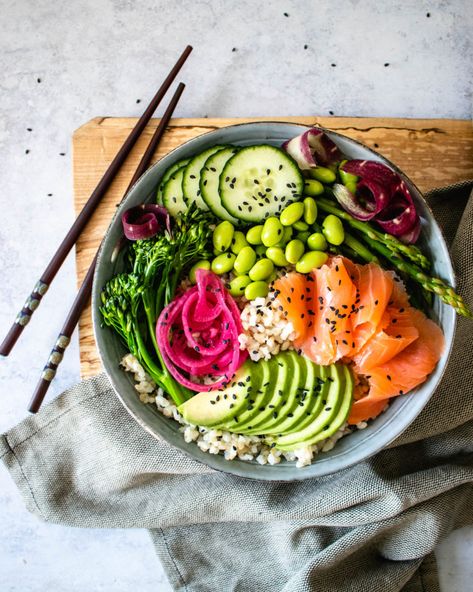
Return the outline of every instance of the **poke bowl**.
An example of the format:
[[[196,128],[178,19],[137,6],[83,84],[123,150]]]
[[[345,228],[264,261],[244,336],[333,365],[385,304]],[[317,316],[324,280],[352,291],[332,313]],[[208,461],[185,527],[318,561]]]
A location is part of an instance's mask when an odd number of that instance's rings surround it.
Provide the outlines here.
[[[291,481],[323,476],[360,463],[388,445],[409,426],[431,398],[445,370],[454,339],[456,313],[469,314],[455,290],[454,270],[442,232],[418,188],[392,163],[360,142],[329,130],[279,122],[260,122],[228,126],[189,140],[156,163],[134,185],[115,214],[101,246],[94,279],[92,306],[95,337],[101,361],[115,392],[129,413],[146,431],[214,469],[253,479]],[[125,234],[129,243],[117,253]]]

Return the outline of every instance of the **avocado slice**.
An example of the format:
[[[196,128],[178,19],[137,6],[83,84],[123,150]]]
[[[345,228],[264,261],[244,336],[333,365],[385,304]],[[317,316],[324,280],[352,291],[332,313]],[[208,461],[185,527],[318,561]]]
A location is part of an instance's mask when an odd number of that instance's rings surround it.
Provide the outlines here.
[[[306,366],[299,363],[299,356],[294,352],[288,352],[271,358],[270,363],[274,361],[274,365],[272,369],[272,374],[275,378],[274,384],[272,385],[271,396],[266,405],[265,409],[260,409],[260,413],[253,424],[241,432],[247,435],[258,435],[266,433],[274,433],[271,426],[278,422],[281,415],[286,413],[286,409],[289,409],[298,392],[298,388],[301,382],[305,380],[305,374]]]
[[[247,361],[237,372],[232,381],[226,388],[207,392],[202,392],[198,393],[178,407],[179,412],[187,422],[196,425],[210,427],[214,426],[228,420],[237,414],[243,408],[248,405],[248,401],[247,397],[251,383],[251,378],[254,372],[256,364],[253,362]]]
[[[330,367],[330,373],[327,380],[331,383],[328,392],[326,400],[326,405],[313,422],[312,422],[303,429],[283,436],[272,439],[277,448],[283,450],[292,450],[301,446],[310,444],[313,438],[323,431],[324,433],[321,439],[325,437],[332,420],[336,417],[346,392],[346,380],[347,376],[342,365],[335,364]],[[353,385],[350,380],[350,385],[351,391]]]
[[[301,430],[312,422],[323,409],[323,401],[325,401],[329,383],[326,379],[328,372],[327,367],[314,364],[310,360],[306,359],[307,364],[311,367],[308,373],[306,383],[298,392],[295,407],[291,409],[286,418],[280,423],[276,427],[275,435],[282,435]]]
[[[219,429],[239,432],[240,426],[244,427],[251,423],[254,417],[258,415],[260,408],[271,395],[267,388],[270,383],[270,376],[271,372],[268,362],[264,360],[260,360],[252,365],[252,372],[249,393],[247,399],[247,405],[240,409],[238,413],[229,420],[223,422],[216,427]]]

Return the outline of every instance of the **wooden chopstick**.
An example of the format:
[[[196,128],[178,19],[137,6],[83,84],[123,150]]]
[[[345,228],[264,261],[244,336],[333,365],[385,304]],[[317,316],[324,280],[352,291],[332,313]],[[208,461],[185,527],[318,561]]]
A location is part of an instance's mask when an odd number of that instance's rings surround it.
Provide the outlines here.
[[[57,338],[34,392],[28,408],[29,412],[36,413],[39,409],[50,385],[56,374],[58,367],[69,344],[72,335],[79,320],[80,316],[88,301],[91,293],[95,268],[99,251],[97,251],[78,292],[64,324]],[[180,83],[169,104],[136,170],[122,199],[123,200],[130,189],[147,168],[172,116],[174,110],[185,87],[184,83]]]
[[[105,173],[61,243],[20,311],[0,347],[0,355],[8,356],[37,307],[76,241],[133,147],[186,60],[192,50],[192,46],[187,46],[142,115]]]

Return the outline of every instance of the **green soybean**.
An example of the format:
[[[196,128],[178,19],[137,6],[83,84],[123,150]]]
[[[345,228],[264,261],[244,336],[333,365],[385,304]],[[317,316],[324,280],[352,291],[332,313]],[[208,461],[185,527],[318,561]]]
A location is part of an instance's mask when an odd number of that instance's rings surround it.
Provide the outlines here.
[[[259,260],[253,265],[248,274],[252,281],[259,281],[267,279],[274,271],[274,265],[272,261],[268,258],[264,258]]]
[[[302,220],[298,220],[295,224],[294,222],[293,228],[297,230],[298,231],[307,231],[309,227],[307,223]]]
[[[311,197],[307,197],[303,200],[304,210],[304,220],[308,225],[312,225],[316,221],[318,212],[316,201]]]
[[[344,239],[344,229],[341,220],[336,215],[330,214],[324,219],[322,226],[323,233],[328,243],[332,244],[337,246],[343,243]]]
[[[309,175],[314,179],[326,184],[331,184],[335,182],[336,176],[335,172],[325,167],[318,166],[309,170]]]
[[[243,232],[239,231],[235,231],[233,237],[231,244],[231,251],[236,255],[240,252],[242,248],[249,245],[249,244]]]
[[[196,284],[196,272],[199,268],[200,269],[210,270],[211,266],[210,262],[207,260],[201,260],[197,262],[191,267],[191,268],[189,272],[189,278],[192,284]]]
[[[254,249],[250,246],[244,246],[240,251],[236,257],[233,266],[236,272],[240,275],[245,274],[252,268],[256,261],[257,255]]]
[[[304,243],[306,243],[310,235],[310,232],[308,231],[301,231],[297,233],[296,238],[300,240]]]
[[[242,275],[236,277],[230,282],[229,287],[230,294],[234,296],[242,296],[245,292],[245,288],[252,282],[248,275]]]
[[[230,248],[234,234],[234,226],[228,221],[223,221],[215,227],[213,234],[213,244],[216,250],[223,252],[227,251]]]
[[[263,281],[255,281],[247,285],[245,289],[245,297],[249,300],[253,300],[260,297],[264,298],[268,295],[269,287],[267,283]]]
[[[211,270],[218,275],[223,275],[221,274],[227,273],[233,269],[236,258],[234,254],[227,252],[219,255],[212,261],[211,266]]]
[[[256,225],[248,230],[246,235],[246,239],[250,245],[257,245],[262,243],[261,236],[263,228],[263,225]]]
[[[310,196],[315,197],[324,194],[324,186],[319,181],[312,179],[306,179],[304,182],[304,194]]]
[[[283,242],[286,244],[290,241],[293,235],[293,230],[291,226],[288,226],[284,228],[283,238]]]
[[[296,264],[296,271],[303,274],[309,273],[314,269],[320,267],[327,261],[328,257],[327,253],[320,251],[311,251],[304,254],[299,260]]]
[[[267,249],[266,254],[267,258],[271,260],[275,265],[279,267],[283,267],[287,266],[289,262],[287,260],[283,248],[275,246]]]
[[[344,185],[348,186],[348,184],[356,184],[358,180],[357,176],[351,173],[345,172],[342,168],[347,161],[348,160],[345,160],[341,162],[338,170],[339,174],[341,180]]]
[[[260,245],[255,246],[255,251],[258,257],[264,257],[266,253],[266,248],[264,245],[260,244]]]
[[[311,251],[325,251],[327,248],[327,242],[323,234],[319,232],[317,232],[310,235],[307,240],[307,245]]]
[[[261,235],[261,240],[263,244],[267,247],[271,247],[278,243],[281,239],[283,235],[283,226],[277,217],[272,216],[267,219],[264,224]]]
[[[281,212],[280,217],[280,221],[283,226],[292,226],[296,222],[303,216],[304,210],[304,206],[302,202],[294,202],[288,206]]]
[[[292,264],[296,264],[303,254],[305,249],[304,244],[301,240],[297,239],[292,239],[287,245],[285,251],[285,256],[288,262]]]

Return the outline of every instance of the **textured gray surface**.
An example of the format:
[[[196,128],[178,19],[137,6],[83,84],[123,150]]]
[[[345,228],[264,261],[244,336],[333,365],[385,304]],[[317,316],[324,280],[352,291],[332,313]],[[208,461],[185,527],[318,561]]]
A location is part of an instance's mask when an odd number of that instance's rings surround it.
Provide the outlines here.
[[[159,0],[78,0],[60,5],[43,0],[0,1],[0,163],[2,223],[0,229],[0,332],[2,336],[73,218],[70,140],[73,130],[95,115],[137,116],[187,42],[196,48],[181,75],[188,86],[176,114],[182,116],[237,116],[316,114],[470,118],[471,114],[471,37],[473,10],[469,0],[389,2],[276,0],[270,3],[182,0],[178,3]],[[3,536],[0,545],[0,588],[4,591],[60,591],[67,585],[70,591],[128,590],[139,581],[141,590],[169,590],[145,533],[86,531],[45,526],[27,514],[3,468],[0,473],[0,520]],[[12,356],[0,362],[0,431],[22,418],[34,384],[73,297],[75,286],[74,262],[71,256]],[[438,550],[444,592],[471,591],[472,581],[473,528],[454,533]],[[79,373],[77,341],[73,341],[49,398],[77,380]]]

